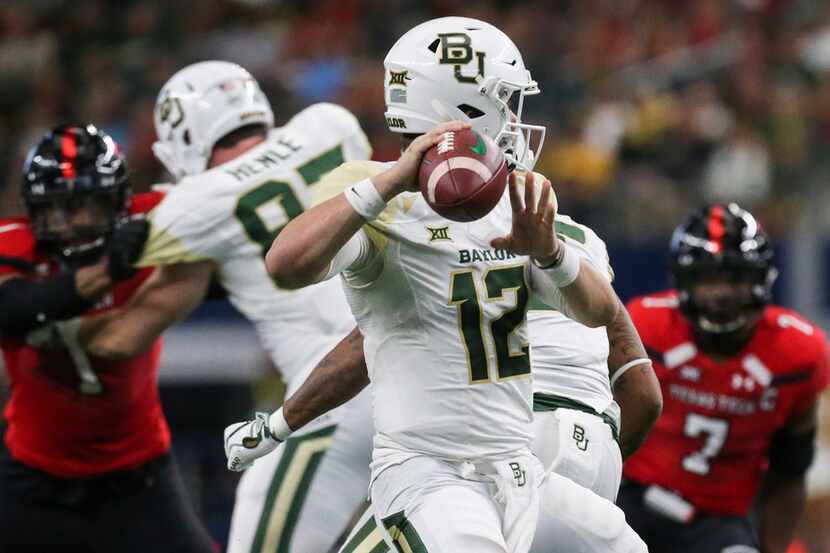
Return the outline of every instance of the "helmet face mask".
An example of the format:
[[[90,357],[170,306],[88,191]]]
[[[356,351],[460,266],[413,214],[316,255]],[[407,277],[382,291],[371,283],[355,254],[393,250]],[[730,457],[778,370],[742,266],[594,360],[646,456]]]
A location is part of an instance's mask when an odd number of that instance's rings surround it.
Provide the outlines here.
[[[270,104],[254,78],[244,69],[236,64],[220,61],[207,61],[188,66],[176,73],[163,87],[159,94],[154,111],[155,128],[158,139],[152,147],[156,157],[176,180],[205,171],[216,143],[224,136],[244,126],[258,124],[268,128],[273,127],[274,119]]]
[[[119,218],[120,213],[115,195],[110,193],[77,195],[64,199],[59,199],[32,204],[30,214],[33,233],[42,248],[55,257],[59,257],[70,265],[82,265],[97,258]]]
[[[499,108],[499,112],[505,117],[506,121],[494,139],[499,146],[504,151],[509,163],[523,170],[532,170],[543,145],[546,131],[544,126],[529,124],[522,121],[525,96],[538,95],[540,91],[534,80],[531,86],[524,84],[501,80],[497,80],[493,85],[489,86],[491,90],[487,95]],[[485,84],[483,88],[487,91],[489,85]]]
[[[750,271],[723,268],[702,271],[687,277],[689,283],[683,286],[688,296],[686,303],[688,312],[693,313],[697,327],[708,334],[723,335],[734,333],[746,327],[763,307],[756,299],[753,290],[757,277]]]
[[[676,229],[672,238],[670,267],[674,284],[679,293],[680,308],[691,324],[700,345],[707,350],[728,355],[736,354],[750,338],[765,306],[771,301],[772,287],[777,277],[772,248],[767,237],[750,213],[733,204],[708,206],[694,213]]]
[[[33,232],[39,247],[50,256],[67,265],[80,266],[96,261],[103,253],[108,238],[118,220],[125,216],[130,199],[126,162],[118,147],[111,138],[91,125],[84,127],[64,125],[46,134],[30,152],[24,165],[23,186],[23,199],[29,213]]]
[[[408,134],[423,134],[439,123],[455,119],[469,122],[474,130],[490,136],[500,146],[511,166],[530,171],[544,142],[545,127],[522,122],[525,96],[539,94],[539,87],[525,67],[520,53],[509,37],[492,25],[475,19],[456,17],[446,17],[429,21],[417,26],[402,36],[390,50],[384,62],[385,76],[386,121],[389,131]]]

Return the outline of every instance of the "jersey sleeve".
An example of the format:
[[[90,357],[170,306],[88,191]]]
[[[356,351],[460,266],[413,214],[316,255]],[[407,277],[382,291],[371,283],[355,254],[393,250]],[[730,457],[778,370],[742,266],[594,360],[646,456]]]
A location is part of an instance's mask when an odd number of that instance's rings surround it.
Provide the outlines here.
[[[818,401],[820,394],[830,385],[830,352],[825,335],[819,328],[813,327],[816,331],[815,350],[811,364],[806,368],[809,372],[809,377],[800,388],[793,406],[793,415],[797,416],[805,412]]]
[[[233,238],[238,232],[238,222],[232,218],[232,207],[220,201],[199,202],[196,194],[180,193],[180,189],[175,188],[165,198],[148,216],[151,224],[149,237],[138,265],[143,267],[168,265],[209,260],[219,261],[231,251],[230,245]]]
[[[566,215],[556,214],[555,229],[558,237],[568,244],[584,259],[590,263],[593,268],[608,278],[609,282],[614,280],[614,273],[611,266],[605,243],[593,230],[586,226],[578,223]]]
[[[301,126],[312,128],[323,128],[334,136],[338,138],[342,147],[344,161],[367,160],[371,157],[372,149],[368,139],[356,117],[348,110],[339,105],[331,103],[320,103],[310,106],[295,116]]]
[[[15,219],[0,219],[0,276],[16,274],[25,275],[32,272],[35,252],[35,241],[27,221],[23,218]]]
[[[382,254],[388,242],[382,222],[389,217],[385,211],[375,222],[365,224],[334,258],[326,279],[342,272],[347,283],[356,286],[365,284],[377,277],[382,269]],[[315,187],[313,204],[316,205],[326,201],[342,193],[349,187],[384,170],[386,164],[370,161],[352,161],[343,164],[323,177]],[[395,207],[389,207],[386,211],[392,211]]]

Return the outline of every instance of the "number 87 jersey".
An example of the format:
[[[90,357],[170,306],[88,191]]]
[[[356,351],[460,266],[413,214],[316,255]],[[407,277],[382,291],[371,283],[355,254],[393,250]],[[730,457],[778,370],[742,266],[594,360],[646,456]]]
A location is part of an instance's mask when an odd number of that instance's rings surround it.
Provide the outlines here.
[[[355,326],[338,283],[325,283],[300,290],[282,290],[268,276],[263,257],[285,224],[311,205],[312,191],[321,176],[348,160],[365,159],[372,153],[368,141],[354,116],[338,105],[322,103],[313,105],[298,113],[284,126],[271,130],[264,141],[235,159],[199,174],[186,177],[170,188],[165,199],[151,214],[151,232],[140,264],[145,266],[166,265],[208,260],[216,265],[216,275],[235,307],[255,325],[263,346],[282,375],[290,395],[320,358]]]
[[[774,433],[814,405],[828,381],[828,346],[823,332],[790,310],[770,305],[765,308],[751,341],[736,356],[717,361],[696,348],[691,326],[679,310],[676,292],[634,299],[628,306],[633,321],[652,359],[662,390],[664,402],[663,412],[643,446],[624,465],[624,476],[643,484],[656,484],[676,492],[699,511],[719,515],[746,515],[759,488],[768,460],[768,452]]]

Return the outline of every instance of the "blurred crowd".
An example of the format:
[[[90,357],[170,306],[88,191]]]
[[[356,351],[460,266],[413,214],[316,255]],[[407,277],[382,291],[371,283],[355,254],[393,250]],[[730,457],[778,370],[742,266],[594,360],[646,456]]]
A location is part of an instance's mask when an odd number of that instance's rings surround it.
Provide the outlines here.
[[[612,240],[660,240],[690,207],[704,201],[734,199],[757,211],[772,234],[781,237],[830,202],[822,185],[830,171],[826,154],[830,149],[830,3],[823,0],[545,0],[521,2],[502,0],[116,0],[4,0],[0,5],[0,211],[0,215],[18,211],[19,168],[28,146],[41,131],[61,121],[91,121],[109,131],[129,153],[135,187],[139,190],[166,178],[149,150],[154,137],[152,111],[158,88],[180,67],[196,60],[223,59],[239,62],[259,79],[281,121],[312,102],[333,101],[349,107],[360,119],[380,159],[395,158],[398,141],[386,131],[383,116],[382,58],[395,39],[418,22],[441,15],[464,15],[485,19],[502,28],[518,45],[543,93],[527,101],[525,119],[549,127],[538,169],[553,180],[562,207]]]

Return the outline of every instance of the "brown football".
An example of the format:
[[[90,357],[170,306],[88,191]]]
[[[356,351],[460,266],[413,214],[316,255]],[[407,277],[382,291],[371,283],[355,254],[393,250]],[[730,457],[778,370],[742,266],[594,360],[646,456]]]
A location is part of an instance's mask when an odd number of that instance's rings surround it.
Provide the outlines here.
[[[428,204],[441,216],[455,221],[464,222],[476,220],[488,214],[500,200],[507,182],[508,168],[504,155],[491,138],[470,129],[445,133],[441,142],[427,151],[420,165],[419,176],[420,189]]]

